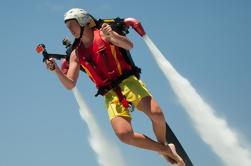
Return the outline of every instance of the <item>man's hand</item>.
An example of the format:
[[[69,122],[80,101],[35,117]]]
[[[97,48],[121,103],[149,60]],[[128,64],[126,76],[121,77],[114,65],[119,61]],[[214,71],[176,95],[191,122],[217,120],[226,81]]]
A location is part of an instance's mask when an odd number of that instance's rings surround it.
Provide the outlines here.
[[[113,31],[110,25],[106,23],[103,23],[100,29],[100,30],[103,34],[104,39],[116,46],[123,48],[127,50],[129,50],[133,47],[133,43],[125,36],[119,35],[117,32]]]
[[[110,25],[106,23],[103,23],[100,30],[107,36],[111,35],[113,31]]]
[[[46,59],[45,62],[46,65],[48,70],[52,71],[56,71],[54,70],[59,68],[58,67],[55,61],[55,59],[51,58],[50,59]]]

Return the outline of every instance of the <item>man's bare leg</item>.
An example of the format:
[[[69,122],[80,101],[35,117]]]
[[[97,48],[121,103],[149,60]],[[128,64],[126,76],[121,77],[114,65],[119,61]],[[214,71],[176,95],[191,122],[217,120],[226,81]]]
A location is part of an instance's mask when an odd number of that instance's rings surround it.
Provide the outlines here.
[[[129,118],[121,117],[116,117],[111,120],[111,122],[112,126],[115,132],[115,133],[121,141],[127,144],[132,145],[137,147],[146,149],[150,150],[155,151],[163,155],[166,155],[177,162],[179,164],[177,156],[169,146],[158,142],[154,141],[148,137],[144,135],[139,133],[135,133],[132,128],[131,124],[131,120]],[[184,166],[182,165],[181,165],[179,166]]]
[[[166,121],[164,115],[156,101],[151,97],[149,96],[144,98],[143,98],[137,107],[138,109],[142,111],[151,119],[154,132],[157,139],[159,143],[165,145],[166,141]],[[172,151],[173,155],[177,156],[182,164],[183,163],[184,163],[180,156],[177,153],[174,144],[169,144],[169,146]],[[166,159],[171,163],[173,164],[176,163],[176,160],[174,160],[167,155],[164,155],[165,159]]]

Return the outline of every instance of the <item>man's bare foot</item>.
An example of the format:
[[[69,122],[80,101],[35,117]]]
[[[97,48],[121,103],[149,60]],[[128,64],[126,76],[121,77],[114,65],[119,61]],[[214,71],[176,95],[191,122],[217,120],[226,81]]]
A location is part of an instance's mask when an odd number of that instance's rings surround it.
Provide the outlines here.
[[[172,164],[176,164],[177,162],[173,159],[169,157],[166,155],[162,155],[164,159],[168,162]]]
[[[174,144],[167,144],[169,145],[165,145],[169,147],[168,150],[162,153],[161,153],[166,160],[172,164],[176,164],[178,166],[185,166],[185,164],[182,158],[177,154],[176,149]]]
[[[172,151],[172,153],[175,157],[175,159],[171,159],[171,160],[175,160],[177,165],[178,166],[185,166],[185,164],[183,160],[178,154],[176,151],[175,145],[171,143],[172,144],[168,144],[168,145]]]

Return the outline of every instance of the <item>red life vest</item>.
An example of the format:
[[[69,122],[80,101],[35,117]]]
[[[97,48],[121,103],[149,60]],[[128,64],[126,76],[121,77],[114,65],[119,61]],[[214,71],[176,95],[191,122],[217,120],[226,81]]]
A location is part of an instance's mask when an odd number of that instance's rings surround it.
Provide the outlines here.
[[[79,45],[76,50],[81,65],[94,83],[95,83],[97,88],[99,88],[110,85],[111,82],[120,76],[122,76],[124,73],[132,70],[132,66],[126,62],[118,47],[102,39],[100,35],[100,30],[96,29],[95,31],[94,29],[94,37],[93,42],[91,46],[87,48],[86,49],[82,43],[82,41]]]

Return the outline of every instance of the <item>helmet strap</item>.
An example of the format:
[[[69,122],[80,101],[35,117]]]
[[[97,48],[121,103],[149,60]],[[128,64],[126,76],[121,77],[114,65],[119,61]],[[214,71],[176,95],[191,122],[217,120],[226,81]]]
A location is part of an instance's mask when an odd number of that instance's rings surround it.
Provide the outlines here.
[[[81,30],[80,28],[80,37],[77,39],[81,39],[83,35],[84,29],[86,27],[82,26],[84,27],[80,26]]]

